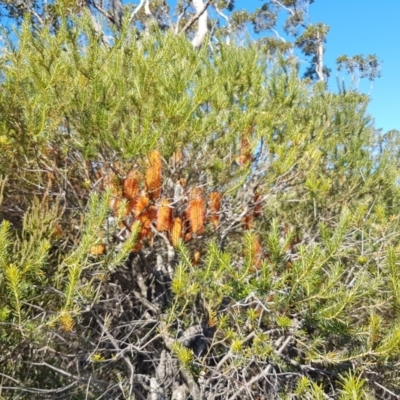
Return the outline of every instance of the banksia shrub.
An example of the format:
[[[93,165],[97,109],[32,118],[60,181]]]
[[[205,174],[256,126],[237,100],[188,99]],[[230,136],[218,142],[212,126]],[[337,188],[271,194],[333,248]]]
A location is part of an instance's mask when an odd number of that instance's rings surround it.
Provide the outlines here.
[[[91,20],[80,30],[81,18],[52,31],[25,26],[22,44],[2,53],[0,103],[0,144],[8,148],[0,153],[0,175],[9,175],[0,212],[0,315],[1,395],[5,398],[87,398],[244,399],[381,398],[389,393],[399,393],[400,327],[400,242],[399,135],[394,132],[389,137],[373,131],[364,112],[366,101],[358,92],[330,93],[324,85],[310,85],[279,67],[268,70],[273,59],[266,59],[256,46],[215,46],[212,52],[195,49],[173,34],[121,35],[109,46],[100,45]],[[64,212],[46,207],[59,201]],[[50,145],[59,155],[41,152]],[[37,207],[30,210],[33,195],[38,196]]]

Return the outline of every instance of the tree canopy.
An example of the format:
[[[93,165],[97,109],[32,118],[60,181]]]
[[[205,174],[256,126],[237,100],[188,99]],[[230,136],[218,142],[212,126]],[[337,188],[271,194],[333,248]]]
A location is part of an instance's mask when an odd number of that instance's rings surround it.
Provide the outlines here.
[[[329,28],[322,24],[306,25],[304,12],[311,1],[270,1],[254,14],[234,11],[233,2],[178,2],[179,15],[169,21],[167,3],[143,1],[136,7],[112,1],[106,6],[96,2],[0,2],[4,13],[20,22],[13,35],[5,36],[0,65],[0,147],[0,357],[1,398],[96,399],[339,399],[396,398],[399,388],[400,327],[399,132],[378,132],[366,111],[369,96],[343,87],[337,92],[328,90],[320,49]],[[233,34],[252,22],[257,30],[274,29],[279,8],[287,12],[286,30],[311,61],[307,79],[300,77],[296,59],[287,53],[292,45],[272,35],[243,41]],[[362,63],[361,76],[378,67],[376,57],[340,57],[341,66],[353,73]],[[198,36],[206,6],[215,7],[216,20],[205,14],[208,35]],[[102,29],[100,15],[110,23]],[[232,12],[226,25],[223,15]]]

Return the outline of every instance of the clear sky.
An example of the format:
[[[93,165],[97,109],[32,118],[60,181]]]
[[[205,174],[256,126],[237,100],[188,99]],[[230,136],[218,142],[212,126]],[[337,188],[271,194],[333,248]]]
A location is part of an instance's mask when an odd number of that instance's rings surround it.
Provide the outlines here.
[[[314,23],[321,22],[331,26],[327,39],[325,59],[326,65],[332,69],[332,74],[329,83],[332,89],[336,89],[335,66],[335,61],[337,57],[343,54],[351,56],[358,54],[376,54],[382,62],[382,77],[375,81],[370,93],[370,82],[366,81],[360,88],[371,95],[372,100],[368,111],[375,119],[376,128],[382,128],[384,132],[394,128],[400,130],[400,0],[316,0],[309,8],[310,20]],[[263,3],[259,0],[235,0],[236,10],[244,8],[253,10]]]

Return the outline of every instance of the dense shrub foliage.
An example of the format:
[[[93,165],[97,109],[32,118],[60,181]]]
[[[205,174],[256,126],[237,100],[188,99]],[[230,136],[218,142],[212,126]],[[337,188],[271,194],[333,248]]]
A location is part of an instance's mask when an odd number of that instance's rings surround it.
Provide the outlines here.
[[[20,29],[18,39],[7,44],[1,57],[0,124],[1,223],[0,228],[0,393],[3,398],[96,399],[334,399],[395,398],[399,388],[400,324],[399,132],[378,133],[365,111],[369,98],[355,91],[329,92],[323,82],[312,84],[299,78],[295,67],[278,58],[273,62],[255,46],[220,45],[195,49],[184,37],[156,31],[139,39],[126,29],[117,34],[111,47],[103,43],[87,17],[80,21],[60,23],[57,30],[35,29],[27,22]]]

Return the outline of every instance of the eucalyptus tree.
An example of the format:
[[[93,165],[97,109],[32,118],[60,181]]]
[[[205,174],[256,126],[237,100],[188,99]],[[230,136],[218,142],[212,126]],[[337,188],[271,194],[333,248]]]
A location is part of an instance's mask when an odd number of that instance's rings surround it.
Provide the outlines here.
[[[320,22],[311,23],[308,11],[314,0],[263,0],[259,8],[253,11],[237,9],[234,0],[179,0],[173,4],[165,0],[140,0],[139,5],[130,1],[114,0],[22,0],[18,1],[2,0],[0,4],[1,15],[6,26],[12,21],[20,23],[28,15],[39,30],[50,25],[56,30],[61,18],[86,14],[91,14],[92,24],[97,33],[102,35],[102,42],[110,44],[114,35],[123,30],[123,23],[135,30],[135,35],[141,36],[149,34],[155,27],[164,32],[168,31],[188,37],[196,48],[201,46],[208,34],[213,40],[214,44],[222,42],[230,43],[248,33],[257,35],[256,41],[269,54],[279,53],[289,60],[298,59],[299,52],[308,59],[305,76],[314,80],[325,81],[329,76],[330,68],[324,64],[325,44],[330,27]],[[357,61],[359,68],[365,68],[366,63],[371,61],[373,56],[367,56],[362,63],[356,57],[344,56],[339,63],[339,71],[344,65],[351,74],[354,68],[349,65]],[[378,74],[370,74],[367,76],[376,78]],[[284,15],[283,24],[278,23]],[[362,72],[361,77],[366,75]]]

